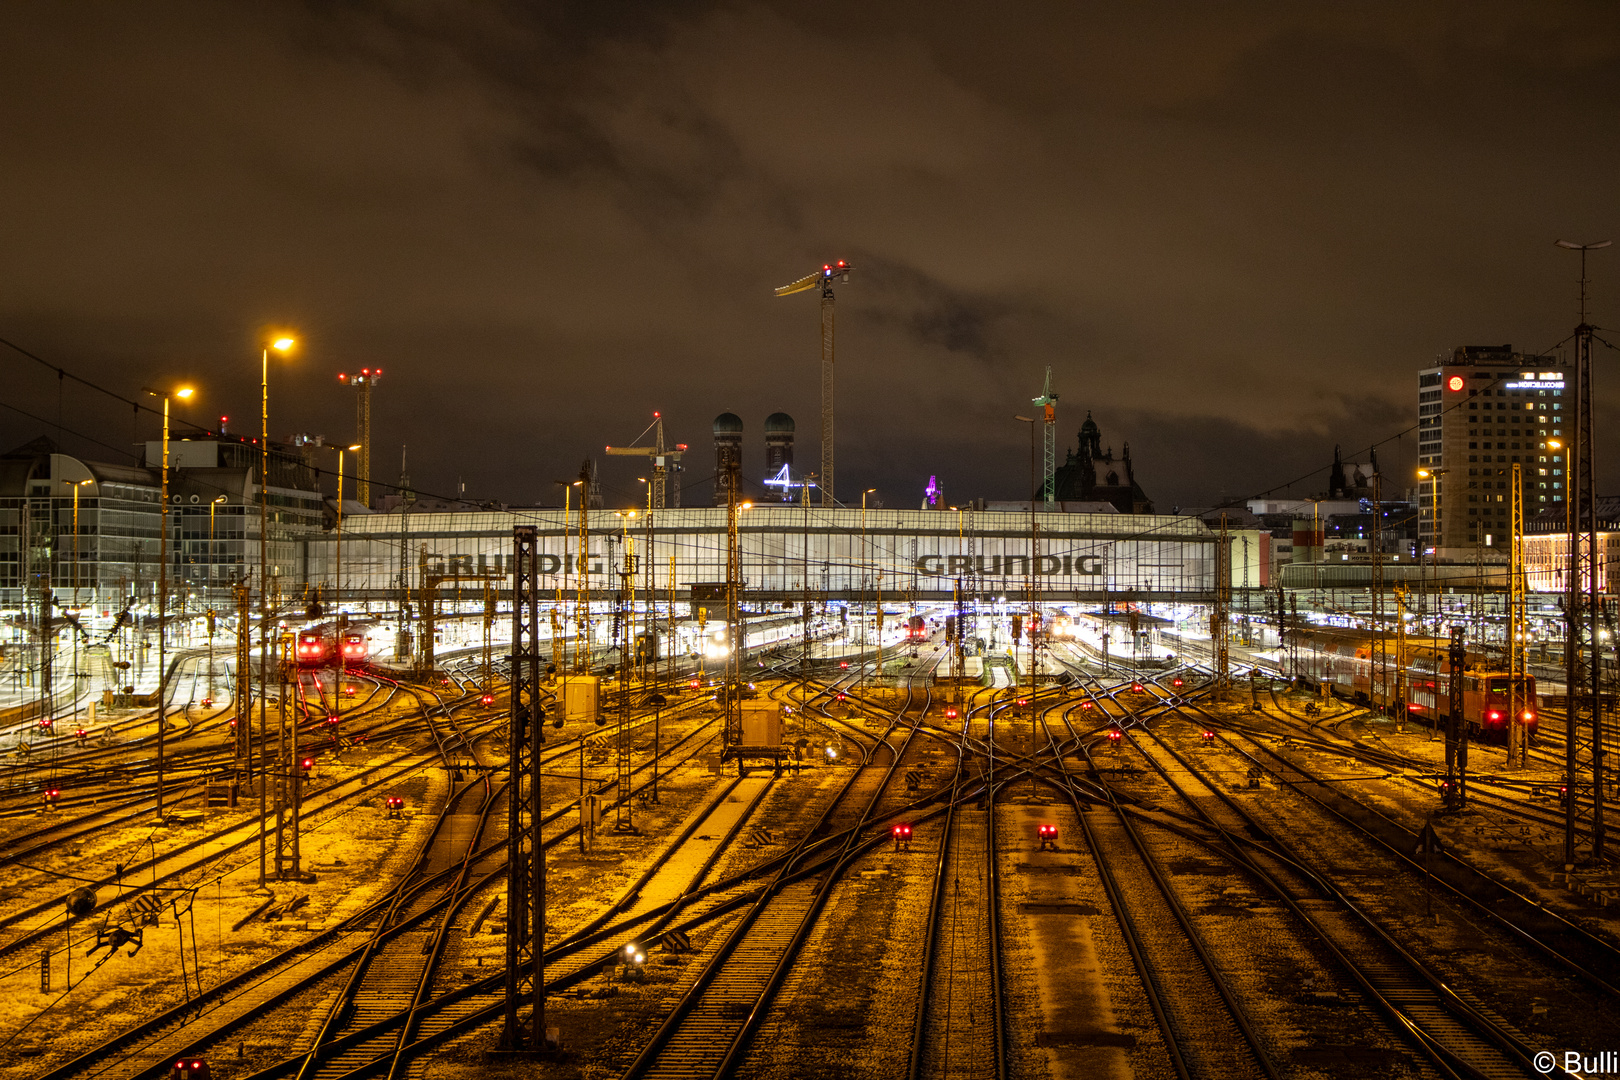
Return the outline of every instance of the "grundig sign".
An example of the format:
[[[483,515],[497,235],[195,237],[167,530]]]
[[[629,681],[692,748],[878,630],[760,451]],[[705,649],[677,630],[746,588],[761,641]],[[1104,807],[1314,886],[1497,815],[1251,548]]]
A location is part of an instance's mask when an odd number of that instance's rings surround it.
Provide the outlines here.
[[[927,555],[915,559],[914,569],[923,574],[952,577],[974,574],[985,576],[1027,576],[1030,572],[1030,560],[1028,556],[1003,556]],[[1034,573],[1045,576],[1062,575],[1102,576],[1104,559],[1100,556],[1049,556],[1039,556],[1035,561]]]

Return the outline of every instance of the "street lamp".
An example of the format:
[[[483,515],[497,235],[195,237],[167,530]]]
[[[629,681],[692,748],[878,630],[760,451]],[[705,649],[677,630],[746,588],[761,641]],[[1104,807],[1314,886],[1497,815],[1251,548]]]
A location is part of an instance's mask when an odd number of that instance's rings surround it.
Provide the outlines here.
[[[1448,471],[1446,467],[1435,467],[1428,469],[1418,469],[1417,474],[1420,479],[1428,479],[1432,481],[1431,510],[1431,538],[1434,544],[1434,557],[1436,573],[1435,608],[1436,625],[1439,625],[1442,590],[1440,584],[1438,569],[1440,498],[1441,477]],[[1426,590],[1426,583],[1424,579],[1423,547],[1420,535],[1420,586]]]
[[[261,650],[259,715],[260,739],[260,811],[259,886],[266,885],[266,843],[265,824],[268,816],[267,793],[269,774],[265,758],[268,752],[267,731],[267,696],[265,690],[271,663],[268,567],[268,369],[268,355],[271,350],[286,355],[297,345],[296,339],[287,335],[279,335],[266,342],[262,349],[261,364],[261,457],[258,481],[260,510],[260,534]]]
[[[168,489],[170,397],[188,399],[195,393],[190,387],[181,387],[171,392],[142,387],[146,393],[163,401],[161,448],[160,495],[160,552],[158,594],[158,649],[157,728],[157,793],[156,800],[157,820],[161,824],[164,819],[163,800],[163,777],[166,713],[166,683],[165,628],[169,529],[167,522],[169,503]],[[77,545],[77,529],[75,520],[75,541]]]
[[[80,481],[71,481],[73,505],[72,512],[72,529],[74,538],[73,557],[73,606],[78,607],[80,549],[79,544],[79,510],[80,488],[94,482],[93,478]]]

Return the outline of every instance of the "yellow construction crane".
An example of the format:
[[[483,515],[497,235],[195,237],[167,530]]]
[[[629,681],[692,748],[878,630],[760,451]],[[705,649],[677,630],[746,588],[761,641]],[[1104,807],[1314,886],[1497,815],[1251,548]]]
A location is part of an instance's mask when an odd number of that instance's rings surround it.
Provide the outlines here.
[[[357,468],[358,478],[356,498],[363,505],[370,507],[371,399],[372,388],[382,375],[381,368],[363,368],[356,374],[339,373],[339,381],[354,388],[357,393],[357,432],[356,441],[359,445]]]
[[[841,260],[834,264],[826,264],[818,271],[774,291],[779,298],[819,287],[822,299],[821,442],[821,471],[819,482],[823,507],[834,506],[834,294],[832,288],[834,279],[847,284],[852,266]]]
[[[672,498],[666,501],[666,485],[669,472],[680,472],[680,462],[688,444],[678,444],[672,449],[666,449],[661,413],[655,412],[653,423],[631,442],[637,442],[651,431],[656,431],[654,445],[650,447],[631,446],[627,447],[606,446],[606,454],[614,456],[643,456],[651,459],[653,465],[652,498],[654,509],[679,506],[679,482],[672,486]]]

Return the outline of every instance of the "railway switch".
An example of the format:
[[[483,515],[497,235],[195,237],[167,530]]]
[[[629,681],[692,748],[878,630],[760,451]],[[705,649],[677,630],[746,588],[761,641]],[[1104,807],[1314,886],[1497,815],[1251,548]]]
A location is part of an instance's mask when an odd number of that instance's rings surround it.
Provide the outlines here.
[[[1038,826],[1038,834],[1040,842],[1039,850],[1057,850],[1056,845],[1058,829],[1055,824],[1043,823]]]
[[[894,842],[896,851],[908,851],[912,834],[912,826],[903,823],[892,826],[891,832]]]

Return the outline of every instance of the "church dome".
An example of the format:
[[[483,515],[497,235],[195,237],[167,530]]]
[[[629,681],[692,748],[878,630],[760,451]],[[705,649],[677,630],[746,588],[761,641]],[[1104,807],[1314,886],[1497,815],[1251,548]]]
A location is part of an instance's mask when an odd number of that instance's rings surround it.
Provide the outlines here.
[[[741,434],[744,430],[743,420],[735,414],[730,412],[724,412],[715,418],[712,431],[714,435],[733,434]]]
[[[795,431],[795,423],[792,417],[782,412],[776,412],[767,417],[764,423],[764,430],[766,434],[777,433],[791,433]]]

